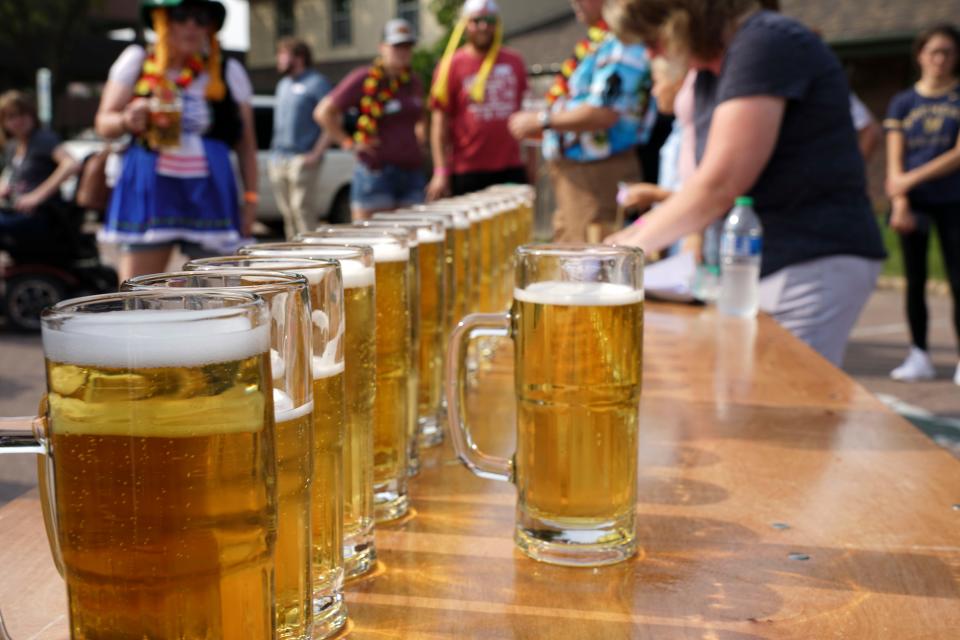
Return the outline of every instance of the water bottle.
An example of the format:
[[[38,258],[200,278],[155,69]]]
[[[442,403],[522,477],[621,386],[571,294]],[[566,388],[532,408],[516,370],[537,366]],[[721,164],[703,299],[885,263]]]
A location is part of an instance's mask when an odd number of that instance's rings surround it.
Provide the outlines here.
[[[718,307],[722,314],[741,317],[755,317],[758,310],[759,275],[762,245],[762,227],[759,219],[753,209],[753,199],[749,197],[738,197],[724,224],[720,242],[721,280]]]

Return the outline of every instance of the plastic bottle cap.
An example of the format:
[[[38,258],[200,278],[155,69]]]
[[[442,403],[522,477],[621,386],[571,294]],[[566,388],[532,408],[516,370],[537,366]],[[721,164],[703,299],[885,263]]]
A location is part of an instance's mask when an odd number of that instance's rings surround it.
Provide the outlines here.
[[[748,196],[740,196],[735,199],[735,206],[748,206],[752,207],[754,203],[753,197]]]

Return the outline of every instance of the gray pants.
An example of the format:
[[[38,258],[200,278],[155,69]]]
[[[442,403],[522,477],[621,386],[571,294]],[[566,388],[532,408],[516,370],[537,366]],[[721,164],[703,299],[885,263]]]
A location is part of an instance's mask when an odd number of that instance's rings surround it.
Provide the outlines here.
[[[874,288],[882,265],[881,261],[854,256],[830,256],[786,267],[761,280],[759,292],[760,308],[774,317],[777,322],[836,366],[841,367],[849,335]]]

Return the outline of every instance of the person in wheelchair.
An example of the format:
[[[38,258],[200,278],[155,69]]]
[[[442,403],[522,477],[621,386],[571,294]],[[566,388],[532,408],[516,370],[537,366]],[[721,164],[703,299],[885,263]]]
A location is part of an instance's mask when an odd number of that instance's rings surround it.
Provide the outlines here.
[[[30,98],[21,91],[11,90],[0,95],[0,139],[3,143],[3,172],[0,176],[0,250],[7,251],[17,262],[28,256],[44,256],[56,253],[62,244],[56,241],[64,231],[63,224],[69,215],[68,206],[60,197],[60,185],[80,171],[80,164],[70,156],[55,133],[40,128],[36,108]]]

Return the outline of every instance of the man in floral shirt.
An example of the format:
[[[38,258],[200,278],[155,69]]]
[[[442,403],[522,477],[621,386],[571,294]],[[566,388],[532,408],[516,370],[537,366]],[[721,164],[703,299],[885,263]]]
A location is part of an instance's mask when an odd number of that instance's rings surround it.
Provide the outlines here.
[[[650,103],[650,70],[646,49],[641,45],[626,45],[608,32],[602,17],[603,0],[574,0],[573,5],[579,20],[589,26],[589,38],[577,44],[574,56],[564,63],[562,71],[547,96],[548,109],[539,112],[527,111],[514,114],[510,122],[511,132],[518,138],[531,138],[543,134],[543,153],[549,164],[557,205],[553,218],[554,240],[561,242],[580,242],[598,240],[611,231],[616,217],[616,195],[618,182],[637,182],[641,177],[634,147],[646,142],[657,111]]]

